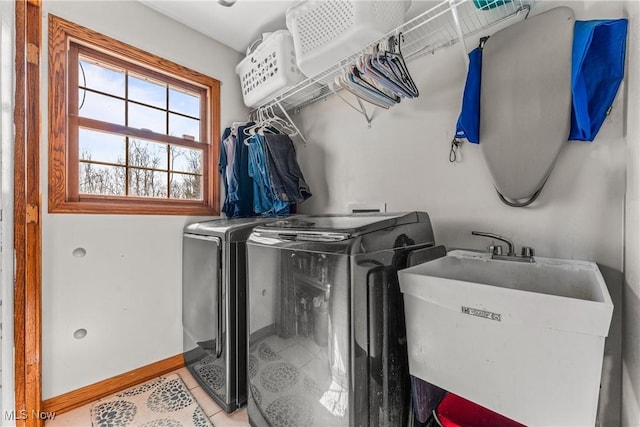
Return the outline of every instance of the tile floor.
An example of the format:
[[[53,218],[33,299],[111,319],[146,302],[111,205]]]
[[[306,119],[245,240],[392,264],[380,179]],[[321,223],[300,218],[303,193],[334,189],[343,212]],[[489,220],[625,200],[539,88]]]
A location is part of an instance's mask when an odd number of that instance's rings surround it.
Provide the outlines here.
[[[226,414],[206,393],[199,385],[188,370],[184,367],[174,372],[179,375],[185,384],[206,414],[212,421],[216,427],[249,427],[247,416],[246,409],[239,410],[231,414]],[[91,427],[90,409],[92,404],[88,404],[73,410],[59,415],[53,420],[46,422],[44,427]]]

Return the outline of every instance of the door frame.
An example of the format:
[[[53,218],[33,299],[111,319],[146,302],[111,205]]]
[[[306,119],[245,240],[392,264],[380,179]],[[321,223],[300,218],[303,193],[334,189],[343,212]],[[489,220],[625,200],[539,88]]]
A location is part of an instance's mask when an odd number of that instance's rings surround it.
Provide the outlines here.
[[[42,404],[41,379],[41,229],[40,158],[40,76],[42,29],[42,0],[15,0],[15,97],[14,116],[15,132],[14,155],[14,243],[15,259],[14,306],[15,419],[17,427],[38,427],[42,425],[40,418]]]

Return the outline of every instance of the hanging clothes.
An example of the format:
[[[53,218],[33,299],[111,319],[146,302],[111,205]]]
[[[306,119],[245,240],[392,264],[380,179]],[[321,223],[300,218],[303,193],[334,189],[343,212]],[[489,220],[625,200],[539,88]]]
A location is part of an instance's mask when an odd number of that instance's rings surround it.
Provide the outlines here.
[[[264,142],[264,138],[260,133],[248,138],[249,150],[249,175],[253,181],[253,208],[255,213],[266,216],[283,215],[288,215],[290,212],[290,203],[277,199],[272,187],[266,160],[266,148]]]
[[[234,208],[229,199],[229,184],[230,178],[234,175],[232,174],[233,162],[233,158],[229,159],[229,154],[225,143],[230,136],[231,138],[231,128],[227,127],[223,133],[219,149],[219,161],[218,165],[220,176],[221,174],[225,193],[225,199],[222,208],[222,212],[228,217],[233,217]]]
[[[255,123],[250,122],[235,128],[226,128],[220,145],[219,158],[219,171],[223,178],[226,195],[222,210],[229,218],[255,216],[253,209],[253,184],[248,173],[248,163],[249,159],[248,146],[243,143],[247,137],[242,130]],[[227,153],[227,148],[233,146],[233,155],[231,156]],[[232,137],[231,141],[227,140]]]
[[[232,167],[227,167],[225,172],[227,181],[231,180],[233,176],[232,170],[235,158],[235,136],[233,133],[223,141],[224,147],[227,157],[227,163]]]
[[[254,124],[253,122],[248,122],[246,125],[237,127],[236,154],[236,159],[234,163],[234,173],[238,178],[238,188],[237,195],[238,199],[236,201],[239,217],[249,217],[257,215],[253,210],[253,184],[248,172],[249,158],[248,146],[244,141],[249,138],[244,131],[245,128]]]
[[[270,216],[287,215],[295,210],[295,205],[309,198],[311,193],[296,159],[296,151],[290,136],[279,132],[290,132],[293,136],[292,130],[283,119],[279,118],[271,110],[270,115],[262,114],[256,122],[236,122],[233,127],[226,128],[221,139],[219,155],[219,168],[226,194],[222,210],[228,218],[258,216]]]
[[[312,195],[309,187],[305,180],[296,158],[296,154],[294,144],[288,135],[278,134],[265,134],[264,138],[267,156],[267,163],[272,186],[278,200],[299,204],[306,200]]]

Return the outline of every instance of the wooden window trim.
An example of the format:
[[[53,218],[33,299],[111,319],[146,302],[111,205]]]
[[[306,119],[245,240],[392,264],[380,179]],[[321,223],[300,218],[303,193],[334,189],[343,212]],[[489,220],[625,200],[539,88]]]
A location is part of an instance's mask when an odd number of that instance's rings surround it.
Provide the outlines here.
[[[219,144],[217,137],[220,133],[220,82],[215,79],[68,21],[53,15],[49,15],[49,145],[48,212],[53,213],[133,214],[188,215],[219,215],[220,209],[219,190],[220,186],[216,163]],[[120,60],[128,64],[140,64],[147,74],[157,72],[163,81],[168,81],[166,74],[170,75],[170,84],[185,89],[193,89],[192,82],[206,89],[208,102],[201,102],[201,117],[209,116],[207,129],[201,132],[201,142],[190,142],[169,135],[160,137],[154,132],[127,129],[132,136],[171,143],[179,141],[179,145],[203,149],[203,164],[208,164],[203,170],[203,201],[91,195],[80,195],[74,200],[70,196],[78,193],[78,171],[69,169],[72,164],[78,165],[78,161],[72,162],[71,158],[78,159],[77,144],[69,144],[69,138],[68,129],[78,129],[70,126],[69,121],[77,120],[79,124],[91,120],[86,118],[67,116],[67,103],[78,102],[71,97],[67,97],[68,87],[77,87],[77,74],[74,82],[68,79],[74,73],[67,73],[67,54],[72,41],[91,50],[91,56],[106,54],[111,64]],[[105,126],[107,131],[123,130],[113,125]]]

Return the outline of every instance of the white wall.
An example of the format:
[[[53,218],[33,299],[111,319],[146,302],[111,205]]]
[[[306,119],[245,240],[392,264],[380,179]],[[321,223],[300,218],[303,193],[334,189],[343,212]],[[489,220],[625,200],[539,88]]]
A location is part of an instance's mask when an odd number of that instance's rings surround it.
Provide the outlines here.
[[[182,352],[181,305],[181,230],[185,224],[204,219],[172,216],[63,215],[47,213],[47,105],[48,87],[47,62],[45,58],[42,67],[42,155],[43,247],[42,347],[43,395],[46,399],[154,362]],[[51,13],[221,80],[221,121],[223,125],[247,114],[241,98],[239,84],[233,68],[242,59],[240,54],[134,1],[44,1],[44,38],[46,42],[47,14]],[[82,340],[73,339],[73,332],[80,328],[87,329],[88,335]],[[86,248],[87,254],[84,258],[75,258],[71,252],[78,247]],[[44,42],[42,59],[47,57],[47,46]]]
[[[15,132],[13,123],[15,72],[15,9],[14,2],[6,1],[0,1],[0,100],[1,104],[0,117],[1,144],[0,149],[1,190],[0,201],[2,212],[2,217],[0,221],[0,313],[0,415],[4,413],[14,408],[14,362],[13,351],[14,347],[13,332],[13,281],[14,273],[13,230],[13,205],[14,189],[13,185],[14,141]],[[15,425],[14,421],[6,420],[3,415],[0,424],[4,426]]]
[[[628,47],[627,78],[627,113],[626,117],[627,165],[627,182],[625,228],[624,302],[623,343],[622,406],[621,425],[626,427],[640,426],[640,226],[640,123],[638,119],[640,115],[640,76],[639,72],[640,68],[640,2],[629,2],[625,7],[625,12],[630,20]]]
[[[594,143],[571,142],[566,144],[537,202],[526,208],[509,208],[499,201],[478,147],[468,144],[463,146],[461,163],[451,164],[448,160],[450,145],[459,109],[466,72],[461,49],[456,45],[408,63],[422,95],[417,100],[406,100],[388,111],[376,110],[371,129],[367,129],[364,118],[334,96],[302,110],[296,117],[309,143],[298,147],[298,157],[314,196],[300,207],[303,212],[346,212],[349,203],[386,202],[388,211],[424,210],[430,214],[437,241],[449,247],[483,248],[490,243],[486,238],[471,237],[471,230],[489,231],[512,237],[517,245],[534,246],[537,255],[597,261],[605,274],[616,309],[607,345],[601,404],[601,419],[604,426],[619,426],[620,376],[621,283],[625,176],[625,140],[623,134],[624,86],[619,93],[610,114]],[[577,19],[616,18],[623,16],[621,2],[566,2],[574,11]],[[534,11],[559,5],[559,2],[540,2]]]

